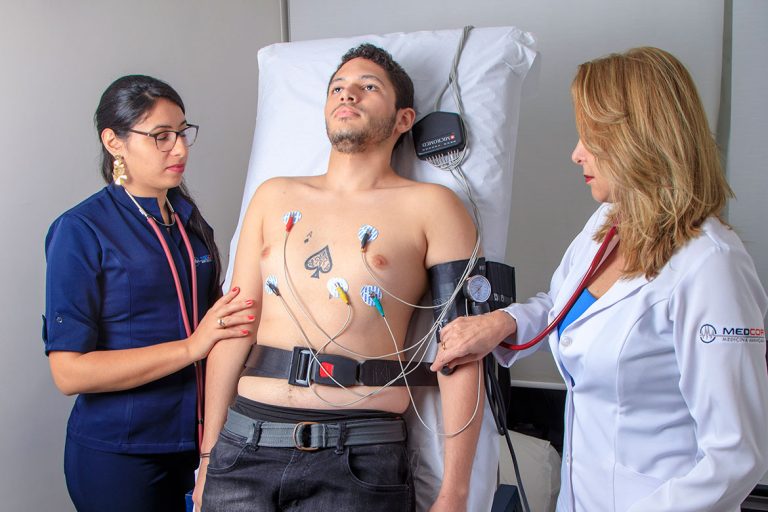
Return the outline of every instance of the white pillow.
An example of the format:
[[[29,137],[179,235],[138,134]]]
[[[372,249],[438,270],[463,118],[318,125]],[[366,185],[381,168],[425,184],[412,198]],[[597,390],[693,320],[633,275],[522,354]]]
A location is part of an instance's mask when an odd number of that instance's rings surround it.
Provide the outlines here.
[[[254,192],[263,181],[274,176],[315,175],[325,173],[330,149],[325,129],[323,111],[328,81],[346,50],[365,42],[384,48],[403,66],[414,82],[417,119],[433,111],[438,95],[448,79],[453,60],[462,32],[453,30],[366,36],[277,44],[263,48],[258,54],[259,70],[258,110],[252,151],[238,227],[232,241],[225,290],[229,286],[242,218]],[[512,27],[474,29],[469,34],[458,68],[458,74],[470,152],[462,167],[469,181],[480,210],[484,227],[483,251],[488,260],[504,261],[506,247],[519,112],[524,82],[536,58],[532,35]],[[410,409],[407,418],[413,475],[416,481],[417,510],[427,510],[437,495],[442,477],[442,439],[423,427]],[[486,406],[471,482],[469,510],[490,510],[498,463],[498,443],[491,414]],[[468,201],[450,174],[416,158],[411,141],[408,137],[395,153],[392,165],[400,175],[421,181],[439,183],[452,188],[468,207]],[[433,388],[414,389],[414,403],[432,430],[442,431],[439,393]],[[409,332],[418,332],[418,340],[432,323],[432,311],[416,313]],[[442,99],[441,110],[457,112],[450,88]],[[529,79],[525,85],[529,90],[536,81]]]
[[[433,110],[438,94],[446,82],[462,30],[442,30],[275,44],[261,49],[258,54],[259,68],[258,109],[254,139],[238,228],[232,240],[230,255],[234,256],[243,214],[256,188],[269,177],[280,176],[316,175],[325,172],[330,146],[325,131],[323,112],[327,83],[346,50],[368,41],[389,51],[410,75],[414,83],[417,120]],[[469,35],[458,68],[459,83],[464,107],[470,153],[463,166],[481,210],[486,233],[483,246],[486,258],[502,262],[505,254],[519,111],[523,82],[536,57],[532,35],[513,27],[474,28]],[[392,164],[401,175],[421,181],[440,183],[453,189],[467,203],[451,175],[415,158],[412,142],[409,137],[395,152]],[[450,90],[443,96],[441,110],[457,111]],[[233,264],[231,260],[227,275],[230,279]]]

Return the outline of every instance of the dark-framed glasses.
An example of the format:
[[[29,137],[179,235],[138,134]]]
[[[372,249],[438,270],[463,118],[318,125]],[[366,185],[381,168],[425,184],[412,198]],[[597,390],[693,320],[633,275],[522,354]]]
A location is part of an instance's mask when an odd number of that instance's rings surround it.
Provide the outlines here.
[[[163,152],[168,152],[172,150],[177,142],[177,138],[180,137],[185,145],[189,147],[193,145],[197,137],[199,126],[192,124],[188,124],[186,128],[177,131],[173,130],[165,130],[155,133],[147,132],[143,132],[131,129],[127,131],[153,138],[155,141],[157,149]]]

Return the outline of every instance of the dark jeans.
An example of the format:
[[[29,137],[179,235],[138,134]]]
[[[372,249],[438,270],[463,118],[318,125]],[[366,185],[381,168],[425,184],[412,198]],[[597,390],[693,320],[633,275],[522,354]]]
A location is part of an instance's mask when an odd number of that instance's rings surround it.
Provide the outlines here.
[[[321,449],[313,452],[289,448],[258,447],[247,443],[247,439],[223,429],[211,454],[203,496],[203,512],[265,512],[269,511],[314,512],[330,511],[347,512],[357,511],[372,512],[413,511],[415,506],[414,491],[405,442]]]
[[[194,471],[198,463],[197,451],[163,454],[126,454],[105,452],[86,447],[68,438],[65,447],[65,475],[69,494],[78,512],[185,512],[185,493],[194,487]]]

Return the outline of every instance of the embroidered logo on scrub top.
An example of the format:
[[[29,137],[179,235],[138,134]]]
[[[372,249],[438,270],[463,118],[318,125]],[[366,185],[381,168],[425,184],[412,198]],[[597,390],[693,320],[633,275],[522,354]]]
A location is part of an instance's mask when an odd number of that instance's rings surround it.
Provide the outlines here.
[[[723,327],[719,333],[716,327],[710,324],[703,324],[699,330],[699,338],[703,343],[708,344],[718,341],[720,343],[765,343],[765,329],[762,327]]]
[[[206,255],[204,255],[197,257],[195,257],[195,265],[196,267],[202,265],[200,264],[210,263],[213,261],[211,256],[208,254]]]

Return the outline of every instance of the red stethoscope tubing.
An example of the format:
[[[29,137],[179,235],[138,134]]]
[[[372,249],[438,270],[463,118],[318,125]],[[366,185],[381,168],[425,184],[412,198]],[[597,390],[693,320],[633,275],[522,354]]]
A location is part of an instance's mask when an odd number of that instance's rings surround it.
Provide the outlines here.
[[[570,310],[589,282],[595,275],[601,266],[603,259],[611,241],[617,233],[616,226],[612,226],[607,233],[587,271],[576,289],[565,306],[550,324],[542,331],[531,340],[523,344],[514,344],[502,342],[498,345],[504,348],[516,351],[524,350],[533,346],[540,342],[550,334],[562,321]]]
[[[189,238],[178,214],[172,212],[187,250],[190,263],[192,287],[193,317],[193,324],[190,323],[179,275],[168,246],[155,220],[150,216],[145,217],[154,231],[165,253],[175,284],[177,295],[187,337],[198,327],[198,309],[197,278],[194,253]],[[197,414],[197,428],[198,446],[202,446],[203,425],[204,376],[201,363],[197,360],[194,364],[195,369],[197,402],[196,410]]]

